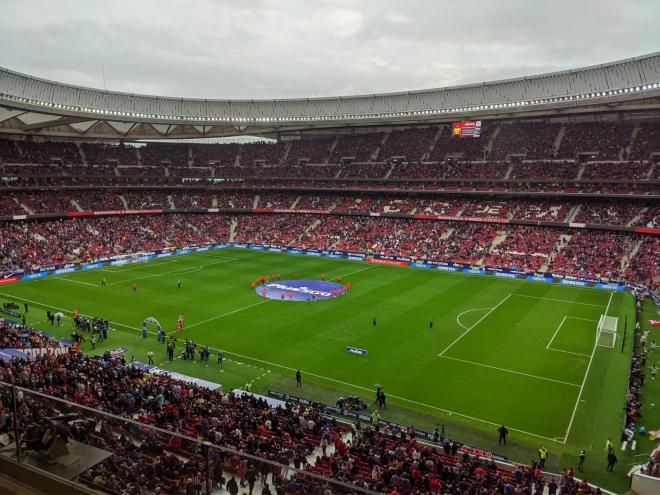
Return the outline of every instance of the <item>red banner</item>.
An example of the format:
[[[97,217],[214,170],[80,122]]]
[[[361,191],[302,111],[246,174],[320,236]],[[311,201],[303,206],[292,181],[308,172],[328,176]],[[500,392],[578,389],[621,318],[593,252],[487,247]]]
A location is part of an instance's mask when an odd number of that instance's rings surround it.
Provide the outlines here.
[[[371,263],[387,265],[402,266],[407,266],[410,264],[409,263],[405,261],[389,260],[370,257],[366,257],[365,260],[366,262]]]
[[[1,278],[0,279],[0,284],[5,284],[15,282],[19,279],[15,276],[11,276],[13,277]]]

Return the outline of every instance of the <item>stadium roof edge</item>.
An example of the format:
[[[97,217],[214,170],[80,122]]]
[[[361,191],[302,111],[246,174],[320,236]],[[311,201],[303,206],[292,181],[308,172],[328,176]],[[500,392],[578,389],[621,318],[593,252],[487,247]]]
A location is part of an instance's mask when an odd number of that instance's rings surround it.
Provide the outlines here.
[[[638,56],[583,67],[523,76],[449,86],[412,90],[397,91],[381,93],[370,93],[313,97],[291,98],[234,99],[210,98],[193,98],[173,96],[167,96],[115,91],[61,82],[45,78],[34,76],[0,66],[0,73],[10,73],[24,78],[79,90],[94,91],[100,91],[105,93],[133,97],[143,97],[165,99],[173,99],[183,101],[253,103],[280,102],[313,101],[334,100],[339,98],[346,99],[403,95],[408,95],[438,91],[455,90],[501,84],[545,78],[549,77],[583,72],[595,69],[601,69],[647,59],[660,57],[660,50]]]
[[[229,100],[153,96],[96,89],[52,81],[0,68],[0,132],[99,139],[151,139],[217,137],[249,134],[258,135],[274,135],[281,132],[377,125],[419,124],[474,118],[508,118],[606,111],[660,109],[660,51],[636,57],[579,68],[528,76],[439,88],[364,95],[333,96],[291,99]],[[133,124],[126,132],[125,123]]]

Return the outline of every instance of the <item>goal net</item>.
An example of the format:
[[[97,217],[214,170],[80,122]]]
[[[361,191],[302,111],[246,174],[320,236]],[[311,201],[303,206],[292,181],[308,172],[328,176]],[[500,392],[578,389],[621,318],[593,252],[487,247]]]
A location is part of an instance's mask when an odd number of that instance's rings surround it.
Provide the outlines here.
[[[619,318],[605,315],[601,315],[598,324],[598,345],[602,347],[607,347],[612,348],[615,346],[617,334],[618,322]]]

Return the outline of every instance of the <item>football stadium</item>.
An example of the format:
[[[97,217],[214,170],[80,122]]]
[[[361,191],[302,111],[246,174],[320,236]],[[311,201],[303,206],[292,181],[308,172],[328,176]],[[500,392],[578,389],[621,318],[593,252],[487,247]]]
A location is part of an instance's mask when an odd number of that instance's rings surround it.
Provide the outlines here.
[[[0,493],[53,493],[156,494],[579,494],[660,493],[660,391],[657,378],[660,291],[660,51],[623,59],[439,88],[343,96],[243,99],[208,99],[121,92],[0,67]]]

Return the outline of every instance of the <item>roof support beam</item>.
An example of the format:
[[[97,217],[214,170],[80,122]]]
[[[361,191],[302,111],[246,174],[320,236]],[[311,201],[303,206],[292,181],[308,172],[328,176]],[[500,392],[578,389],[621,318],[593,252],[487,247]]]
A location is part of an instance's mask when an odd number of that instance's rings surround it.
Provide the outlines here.
[[[46,128],[69,124],[83,122],[91,119],[85,118],[67,117],[63,117],[58,119],[35,123],[27,125],[22,126],[21,129],[23,131],[38,131]]]

